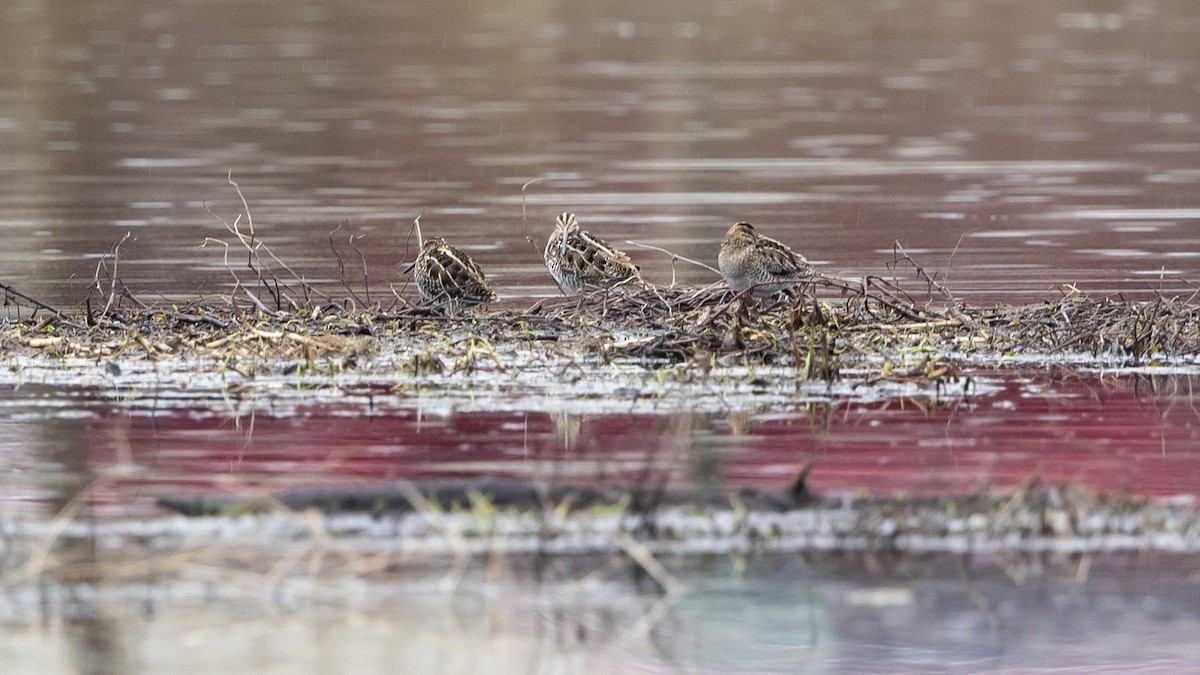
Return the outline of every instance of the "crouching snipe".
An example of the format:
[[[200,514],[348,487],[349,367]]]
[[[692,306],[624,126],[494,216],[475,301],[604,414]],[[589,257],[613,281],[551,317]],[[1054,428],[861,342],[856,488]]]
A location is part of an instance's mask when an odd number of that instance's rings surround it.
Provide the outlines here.
[[[425,241],[421,251],[412,266],[415,282],[422,301],[454,309],[482,304],[495,300],[496,296],[489,286],[481,269],[467,254],[440,238],[432,238]]]
[[[609,288],[626,281],[640,279],[638,270],[626,254],[580,228],[573,214],[565,212],[558,216],[554,230],[547,243],[544,252],[544,259],[547,268],[564,293],[576,293],[582,290]]]
[[[789,288],[796,282],[814,277],[814,269],[806,259],[775,239],[758,234],[749,223],[741,222],[732,226],[727,232],[721,246],[717,262],[720,272],[733,291],[740,292],[753,287],[753,296],[764,297]]]

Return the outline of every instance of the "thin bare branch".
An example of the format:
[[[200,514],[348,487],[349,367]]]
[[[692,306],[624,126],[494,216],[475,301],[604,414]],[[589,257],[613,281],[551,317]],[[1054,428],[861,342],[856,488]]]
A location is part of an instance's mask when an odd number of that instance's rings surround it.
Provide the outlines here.
[[[522,224],[526,235],[526,239],[537,254],[542,254],[535,243],[531,232],[528,225],[526,206],[526,192],[529,187],[544,180],[544,175],[528,181],[522,185],[521,190]]]
[[[665,248],[637,242],[632,240],[625,240],[624,243],[641,248],[646,249],[653,250],[668,254],[672,257],[672,264],[676,260],[680,260],[705,269],[714,273],[720,276],[721,272],[716,268],[704,263],[678,254]]]
[[[338,251],[334,242],[334,235],[349,221],[343,220],[328,235],[330,247],[336,257],[339,273],[339,279],[344,288],[357,300],[356,294],[354,290],[347,281],[345,275],[345,267],[343,258]],[[351,234],[350,238],[352,249],[354,237]]]
[[[368,265],[365,256],[360,249],[356,246],[355,242],[359,240],[364,239],[374,232],[375,228],[373,227],[365,233],[360,235],[350,235],[349,242],[352,250],[359,256],[362,266],[364,288],[366,301],[365,305],[370,306],[370,289],[368,269]]]
[[[958,303],[954,296],[947,288],[926,272],[924,268],[909,256],[897,239],[894,243],[894,251],[899,255],[899,259],[905,261],[915,269],[917,275],[927,283],[931,289],[935,290],[949,302],[948,308],[951,313],[966,325],[973,327],[978,327],[978,323],[964,314],[958,307]]]
[[[960,247],[965,237],[970,232],[962,232],[955,246],[949,255],[944,273],[943,272],[944,285],[949,285],[950,272],[953,259]]]

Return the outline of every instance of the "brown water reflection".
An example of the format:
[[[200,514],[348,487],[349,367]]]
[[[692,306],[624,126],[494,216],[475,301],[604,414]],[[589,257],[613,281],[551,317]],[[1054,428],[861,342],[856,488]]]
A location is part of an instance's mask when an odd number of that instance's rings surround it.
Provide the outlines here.
[[[478,256],[505,296],[529,296],[553,291],[535,251],[556,212],[570,207],[614,241],[634,239],[709,261],[729,220],[746,218],[795,245],[830,271],[849,275],[881,272],[896,238],[936,269],[952,260],[952,287],[974,300],[1029,300],[1064,282],[1102,293],[1136,293],[1198,277],[1200,132],[1195,7],[1188,0],[1134,1],[1084,7],[1063,0],[1012,7],[960,0],[842,5],[822,2],[586,5],[553,2],[347,3],[331,6],[278,6],[211,0],[205,2],[19,3],[0,11],[0,153],[0,218],[9,244],[0,255],[5,281],[63,303],[79,301],[100,252],[131,230],[121,274],[145,298],[221,294],[230,282],[218,249],[196,249],[205,237],[225,234],[203,205],[232,220],[240,206],[223,177],[232,168],[252,205],[258,231],[299,271],[336,289],[337,267],[325,234],[347,219],[345,233],[371,234],[366,249],[377,289],[396,279],[410,220],[423,211],[427,230],[450,237]],[[673,277],[668,258],[655,252],[633,251],[649,279],[665,284]],[[521,226],[520,185],[539,176],[529,196],[530,230]],[[709,272],[681,266],[677,279],[707,283]]]

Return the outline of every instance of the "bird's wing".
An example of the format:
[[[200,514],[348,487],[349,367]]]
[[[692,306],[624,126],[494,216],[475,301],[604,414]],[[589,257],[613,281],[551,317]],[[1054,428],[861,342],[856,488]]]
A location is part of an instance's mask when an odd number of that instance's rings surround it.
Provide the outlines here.
[[[764,269],[770,274],[781,277],[812,274],[811,266],[804,257],[797,254],[785,245],[771,238],[759,236],[757,244],[763,254]]]
[[[627,254],[611,246],[606,242],[587,233],[581,233],[589,243],[588,248],[591,252],[589,263],[608,279],[614,281],[619,281],[638,276],[638,268],[634,266]]]
[[[456,289],[463,297],[476,298],[491,297],[492,291],[488,286],[482,270],[477,263],[459,249],[452,246],[447,246],[436,254],[436,273],[439,278],[439,285],[450,295],[454,295]]]

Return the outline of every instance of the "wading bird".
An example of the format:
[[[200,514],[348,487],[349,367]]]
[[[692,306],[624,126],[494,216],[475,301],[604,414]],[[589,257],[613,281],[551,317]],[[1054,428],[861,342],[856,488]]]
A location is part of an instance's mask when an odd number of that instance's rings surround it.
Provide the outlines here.
[[[582,290],[608,288],[630,280],[640,280],[639,271],[626,254],[580,228],[573,213],[564,212],[558,216],[554,230],[547,242],[544,252],[545,265],[564,293],[576,293]]]
[[[443,238],[432,238],[425,241],[421,251],[411,266],[417,288],[422,300],[427,303],[448,306],[451,310],[490,302],[496,298],[478,264],[460,249],[448,244]]]
[[[814,277],[814,270],[805,258],[775,239],[758,234],[750,223],[739,222],[728,230],[721,245],[718,261],[720,272],[732,290],[738,293],[754,286],[753,296],[765,297],[790,287],[797,281]]]

